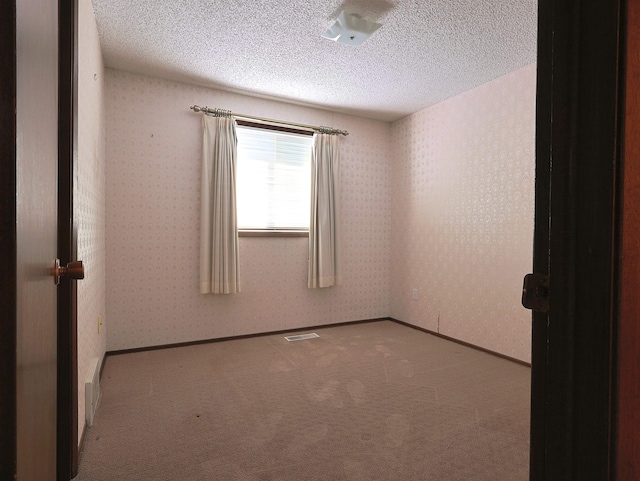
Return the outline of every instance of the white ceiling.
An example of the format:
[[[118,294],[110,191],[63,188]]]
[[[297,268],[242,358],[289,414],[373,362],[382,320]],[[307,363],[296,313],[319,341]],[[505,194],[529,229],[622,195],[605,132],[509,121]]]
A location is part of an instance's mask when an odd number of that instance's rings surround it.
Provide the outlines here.
[[[386,121],[393,121],[535,62],[536,56],[537,0],[301,0],[92,0],[105,61],[108,67],[174,80],[314,106]],[[346,46],[321,37],[342,10],[382,23],[382,27],[360,46]]]

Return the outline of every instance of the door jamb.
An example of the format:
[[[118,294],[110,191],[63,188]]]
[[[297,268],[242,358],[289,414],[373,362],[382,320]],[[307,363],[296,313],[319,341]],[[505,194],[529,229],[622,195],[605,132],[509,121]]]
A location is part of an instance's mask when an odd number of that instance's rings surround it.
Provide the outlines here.
[[[536,161],[539,180],[548,184],[550,189],[536,185],[536,221],[534,273],[549,275],[549,314],[533,313],[531,458],[530,480],[604,481],[613,479],[613,422],[615,373],[615,345],[616,227],[617,193],[620,158],[619,150],[621,93],[620,42],[623,35],[624,0],[608,2],[581,2],[577,0],[539,0],[538,73]]]
[[[78,87],[77,83],[78,17],[78,0],[59,0],[59,155],[58,178],[58,256],[63,266],[77,259],[77,233],[74,227],[74,180],[77,164],[77,105]],[[79,456],[78,429],[78,376],[77,353],[77,282],[65,276],[58,287],[58,408],[57,481],[66,481],[76,476],[78,469]]]
[[[623,174],[621,179],[618,265],[620,281],[617,291],[618,297],[618,342],[617,360],[618,372],[616,390],[618,394],[616,408],[616,451],[615,468],[617,481],[635,481],[640,479],[640,417],[638,410],[640,399],[640,322],[638,314],[640,310],[640,298],[637,293],[640,289],[640,216],[637,211],[640,200],[640,56],[640,2],[626,2],[626,36],[623,56],[625,60],[623,127],[624,134],[623,151]]]
[[[1,71],[0,94],[0,262],[2,266],[0,280],[0,348],[0,479],[14,479],[17,467],[16,438],[17,434],[16,415],[16,378],[17,366],[16,351],[17,288],[16,284],[17,274],[16,265],[17,251],[16,228],[16,96],[16,2],[1,2],[0,7],[0,67]]]

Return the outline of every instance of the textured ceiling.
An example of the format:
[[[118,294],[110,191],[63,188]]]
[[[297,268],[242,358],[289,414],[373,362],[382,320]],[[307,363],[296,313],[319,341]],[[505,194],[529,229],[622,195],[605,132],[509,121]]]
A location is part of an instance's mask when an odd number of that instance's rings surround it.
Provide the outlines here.
[[[398,119],[532,63],[536,61],[537,0],[347,0],[343,2],[328,0],[237,0],[92,0],[105,61],[108,67],[179,81],[321,107],[336,111],[389,121]],[[360,46],[346,46],[321,37],[342,10],[382,23],[382,27]]]

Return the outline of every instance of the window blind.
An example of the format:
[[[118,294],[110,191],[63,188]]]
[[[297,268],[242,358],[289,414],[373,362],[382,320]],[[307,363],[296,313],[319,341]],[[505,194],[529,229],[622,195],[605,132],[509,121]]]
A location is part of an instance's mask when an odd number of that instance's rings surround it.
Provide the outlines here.
[[[308,230],[310,210],[310,165],[312,136],[248,127],[237,126],[237,207],[238,229],[243,230]]]

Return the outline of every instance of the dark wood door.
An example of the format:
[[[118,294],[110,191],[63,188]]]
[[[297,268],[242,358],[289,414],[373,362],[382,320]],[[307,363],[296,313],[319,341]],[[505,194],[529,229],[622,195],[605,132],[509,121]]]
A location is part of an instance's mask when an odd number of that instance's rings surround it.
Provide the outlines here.
[[[56,480],[56,442],[57,334],[56,289],[51,272],[57,252],[58,87],[58,3],[45,0],[20,0],[16,2],[2,2],[0,9],[2,39],[0,50],[2,66],[0,89],[0,131],[0,152],[2,156],[1,197],[2,290],[0,297],[2,308],[2,327],[0,365],[3,386],[0,413],[0,478],[25,480]]]
[[[613,400],[616,312],[615,290],[618,277],[616,260],[618,232],[616,223],[620,164],[619,150],[621,93],[620,40],[622,32],[624,9],[619,1],[583,2],[576,0],[539,0],[539,31],[536,154],[536,195],[534,272],[549,276],[549,311],[533,313],[531,460],[531,481],[604,481],[613,479]]]

